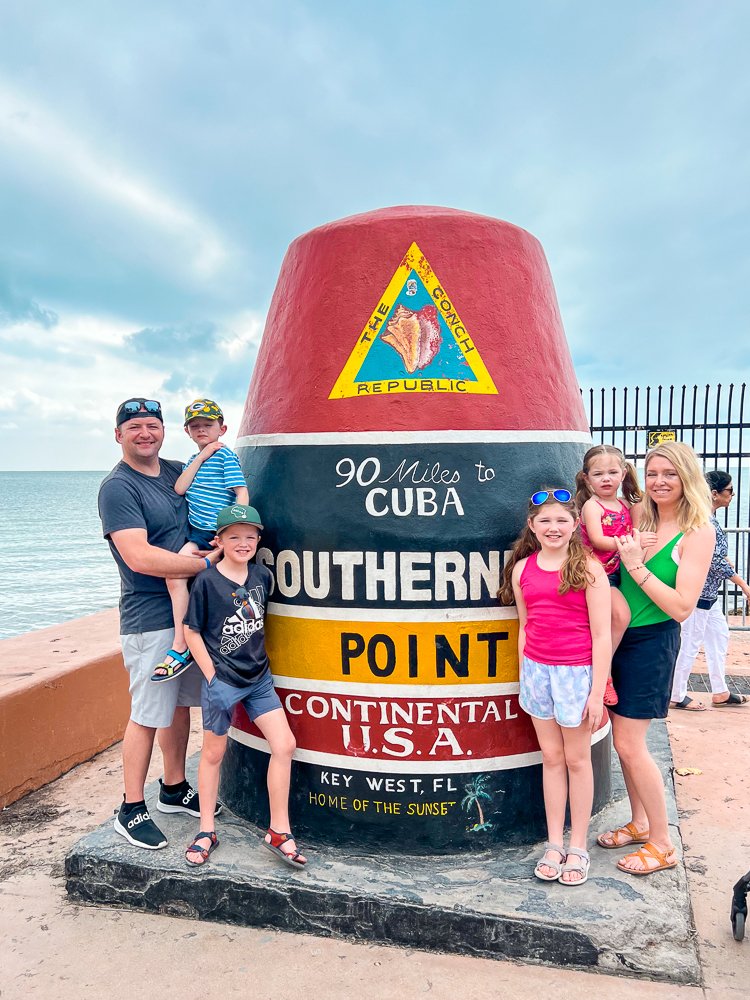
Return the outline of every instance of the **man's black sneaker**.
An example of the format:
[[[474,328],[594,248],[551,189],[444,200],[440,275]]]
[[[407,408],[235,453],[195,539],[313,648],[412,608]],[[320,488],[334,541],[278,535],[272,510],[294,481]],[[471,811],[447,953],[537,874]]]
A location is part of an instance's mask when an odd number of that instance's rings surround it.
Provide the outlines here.
[[[115,814],[114,825],[115,831],[122,836],[133,846],[149,850],[156,850],[167,846],[167,839],[151,818],[145,805],[141,806],[130,812],[125,812],[124,803]]]
[[[163,779],[159,779],[160,788],[157,803],[157,810],[166,813],[185,813],[196,818],[200,818],[200,805],[198,793],[186,782],[180,791],[172,793],[166,792],[163,786]],[[223,808],[221,804],[217,803],[214,813],[215,816],[219,814]]]

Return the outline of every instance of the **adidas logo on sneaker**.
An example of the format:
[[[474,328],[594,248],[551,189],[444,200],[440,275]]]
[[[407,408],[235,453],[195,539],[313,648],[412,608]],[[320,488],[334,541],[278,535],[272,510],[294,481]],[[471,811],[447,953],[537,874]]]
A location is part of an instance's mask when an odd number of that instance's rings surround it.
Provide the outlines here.
[[[133,846],[149,850],[156,850],[167,846],[167,839],[162,832],[151,819],[145,804],[132,812],[125,810],[125,802],[116,812],[113,826],[116,832],[123,837]]]
[[[157,800],[157,809],[164,813],[184,813],[196,818],[200,818],[200,803],[197,791],[187,783],[178,792],[167,792],[164,788],[163,780],[159,779],[160,788]],[[221,804],[217,803],[214,813],[215,816],[219,814],[223,808]]]

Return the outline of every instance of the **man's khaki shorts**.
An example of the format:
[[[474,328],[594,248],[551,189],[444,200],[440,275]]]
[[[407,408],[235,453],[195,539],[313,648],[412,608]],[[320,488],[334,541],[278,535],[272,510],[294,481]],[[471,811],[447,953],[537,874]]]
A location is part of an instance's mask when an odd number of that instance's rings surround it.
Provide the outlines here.
[[[152,728],[166,728],[171,726],[176,706],[199,706],[201,702],[201,684],[203,676],[197,665],[193,663],[182,675],[171,681],[155,683],[150,680],[155,668],[164,658],[174,639],[174,630],[170,628],[151,632],[120,635],[124,662],[130,678],[131,713],[129,719],[142,726]]]

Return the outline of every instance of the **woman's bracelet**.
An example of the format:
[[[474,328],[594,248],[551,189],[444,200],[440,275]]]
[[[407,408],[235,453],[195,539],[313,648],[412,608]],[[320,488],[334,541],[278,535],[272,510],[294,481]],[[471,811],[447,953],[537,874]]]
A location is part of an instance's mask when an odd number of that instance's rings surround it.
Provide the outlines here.
[[[206,563],[206,568],[211,568],[211,563],[208,557],[204,557],[205,565]]]
[[[645,584],[652,575],[653,575],[651,571],[647,571],[646,575],[638,584],[639,588],[643,588]]]

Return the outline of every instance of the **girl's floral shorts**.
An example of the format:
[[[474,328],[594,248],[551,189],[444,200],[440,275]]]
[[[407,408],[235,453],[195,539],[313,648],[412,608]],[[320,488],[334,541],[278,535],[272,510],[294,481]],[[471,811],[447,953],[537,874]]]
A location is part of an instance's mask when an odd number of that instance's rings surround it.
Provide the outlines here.
[[[535,718],[542,720],[554,720],[563,728],[575,728],[580,725],[592,685],[592,665],[552,665],[542,664],[524,657],[521,666],[519,703],[525,712]]]

